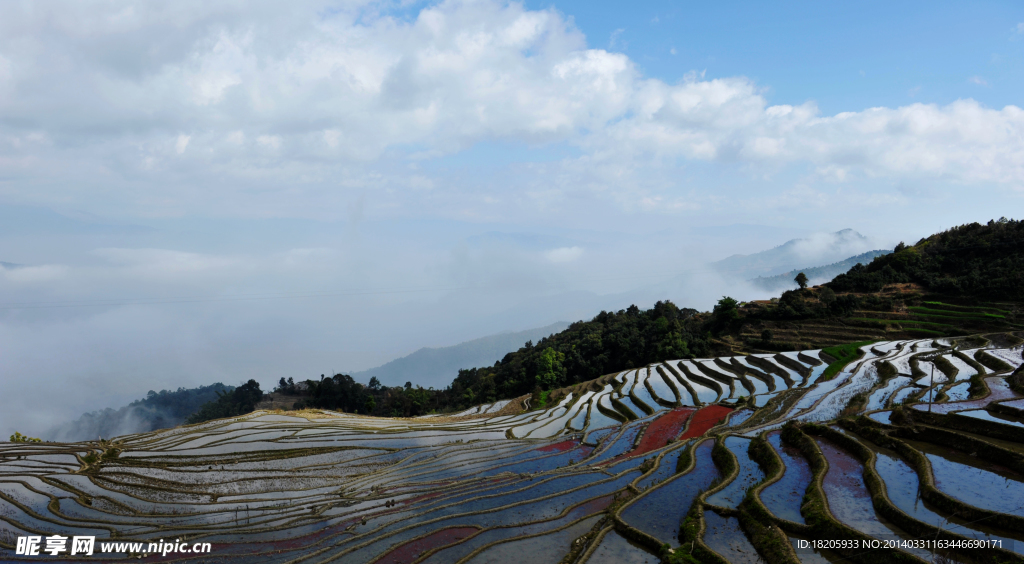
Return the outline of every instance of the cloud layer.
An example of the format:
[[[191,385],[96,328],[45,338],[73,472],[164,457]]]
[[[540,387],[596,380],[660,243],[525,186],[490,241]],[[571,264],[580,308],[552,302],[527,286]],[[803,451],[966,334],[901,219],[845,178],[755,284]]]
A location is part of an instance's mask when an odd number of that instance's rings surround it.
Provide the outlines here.
[[[563,144],[578,148],[555,167],[525,173],[531,183],[560,173],[571,186],[615,199],[665,198],[679,188],[648,183],[645,194],[637,194],[637,170],[696,162],[741,164],[758,176],[796,165],[819,179],[841,182],[859,178],[935,179],[957,183],[983,182],[1018,187],[1024,184],[1024,113],[1017,107],[987,108],[968,98],[946,105],[922,104],[821,115],[814,103],[771,105],[762,86],[744,77],[707,78],[692,72],[677,83],[645,78],[626,55],[588,47],[586,39],[567,17],[554,10],[528,10],[516,3],[452,0],[408,14],[380,4],[350,3],[251,4],[180,2],[172,4],[46,3],[9,6],[0,20],[0,173],[37,187],[30,195],[23,185],[2,187],[7,198],[46,204],[88,205],[99,188],[109,203],[151,213],[209,212],[248,215],[314,215],[338,193],[376,191],[378,204],[399,211],[447,206],[466,181],[422,170],[421,164],[484,143],[513,143],[535,148]],[[602,171],[597,180],[580,171]]]

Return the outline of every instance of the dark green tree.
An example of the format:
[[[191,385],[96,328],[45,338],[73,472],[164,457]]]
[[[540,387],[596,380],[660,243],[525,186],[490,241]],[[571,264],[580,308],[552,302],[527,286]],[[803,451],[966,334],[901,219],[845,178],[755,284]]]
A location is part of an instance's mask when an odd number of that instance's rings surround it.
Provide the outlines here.
[[[806,289],[808,282],[808,278],[802,271],[795,276],[794,280],[798,285],[800,289]]]
[[[831,306],[836,300],[836,295],[834,291],[828,287],[826,285],[820,289],[818,293],[818,297],[821,302],[827,306]]]
[[[548,346],[540,355],[537,362],[537,373],[536,378],[537,384],[546,389],[550,389],[554,387],[561,381],[564,374],[563,362],[565,358],[565,354],[557,351]]]
[[[256,406],[262,399],[263,394],[257,381],[250,379],[247,383],[236,388],[229,392],[217,391],[218,399],[205,403],[194,413],[187,418],[186,423],[192,424],[215,419],[235,416],[253,412]]]
[[[727,296],[723,296],[714,307],[712,312],[711,329],[716,335],[728,329],[739,317],[737,300]]]

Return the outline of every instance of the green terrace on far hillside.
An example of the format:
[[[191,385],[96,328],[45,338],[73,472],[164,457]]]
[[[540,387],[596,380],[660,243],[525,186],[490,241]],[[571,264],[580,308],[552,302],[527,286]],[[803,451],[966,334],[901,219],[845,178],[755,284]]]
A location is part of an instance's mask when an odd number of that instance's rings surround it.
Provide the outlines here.
[[[920,306],[911,306],[906,309],[916,313],[931,316],[970,318],[986,320],[991,319],[1005,319],[1004,315],[981,312],[959,311],[952,310],[936,309]]]
[[[923,303],[929,306],[938,307],[947,310],[952,310],[977,311],[982,310],[995,311],[1004,314],[1010,314],[1010,311],[1004,309],[988,306],[965,306],[957,305],[936,301],[924,301]]]
[[[959,326],[964,325],[968,325],[972,326],[978,323],[982,323],[988,321],[987,325],[995,327],[1004,327],[1009,324],[1001,320],[985,320],[980,318],[962,318],[943,316],[935,316],[929,315],[915,314],[907,318],[908,321],[917,321],[923,323],[930,323],[946,325],[954,325]]]
[[[954,323],[983,323],[998,324],[999,326],[1006,325],[1003,319],[988,319],[980,317],[960,317],[914,313],[909,317],[915,319],[932,320],[937,322]]]
[[[846,365],[862,356],[861,347],[872,344],[880,341],[876,340],[860,341],[826,348],[821,351],[836,360],[830,364],[823,373],[821,377],[821,381],[826,381],[831,379],[841,371]]]
[[[850,321],[876,325],[881,327],[894,325],[903,326],[928,326],[956,331],[956,327],[948,324],[925,321],[921,321],[910,319],[885,319],[861,317],[847,318],[846,321]]]
[[[924,321],[908,320],[906,321],[900,321],[900,326],[906,328],[929,328],[944,331],[944,334],[955,336],[964,335],[966,332],[956,327],[944,324]]]
[[[905,328],[904,331],[914,334],[919,334],[929,336],[948,336],[952,335],[948,332],[936,331],[928,329],[909,327],[911,328]]]

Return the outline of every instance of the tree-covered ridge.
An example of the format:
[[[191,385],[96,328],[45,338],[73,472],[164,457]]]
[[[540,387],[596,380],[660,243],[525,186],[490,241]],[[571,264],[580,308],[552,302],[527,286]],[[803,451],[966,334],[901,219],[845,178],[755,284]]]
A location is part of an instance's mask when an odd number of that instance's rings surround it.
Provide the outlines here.
[[[561,332],[523,346],[491,366],[461,369],[452,384],[441,390],[412,385],[385,387],[374,376],[366,386],[343,374],[297,383],[282,378],[278,392],[302,395],[295,408],[311,407],[380,416],[409,417],[430,413],[458,411],[475,405],[563,388],[615,372],[666,360],[757,352],[810,349],[862,341],[965,335],[978,332],[1022,329],[1020,307],[989,313],[988,300],[1024,301],[1024,222],[1003,219],[985,224],[969,224],[927,238],[910,247],[900,244],[893,253],[875,258],[869,265],[857,265],[828,284],[784,292],[777,300],[744,303],[724,296],[710,313],[681,308],[666,300],[645,311],[634,305],[616,312],[602,312],[589,321],[577,321]],[[192,421],[224,417],[252,411],[259,400],[250,389],[240,389],[209,404]],[[806,276],[797,275],[797,284],[806,285]]]
[[[135,401],[116,410],[111,408],[84,414],[76,421],[63,424],[47,432],[46,437],[62,441],[86,440],[132,433],[145,432],[178,426],[185,422],[189,415],[197,411],[204,404],[212,400],[216,400],[219,392],[231,392],[234,388],[218,382],[210,385],[187,389],[181,386],[176,390],[149,391],[146,397]]]
[[[321,376],[320,381],[310,380],[305,381],[306,397],[296,404],[296,408],[322,408],[354,413],[393,417],[412,417],[432,412],[451,410],[457,408],[449,388],[443,390],[427,389],[406,382],[404,386],[385,387],[373,376],[367,386],[354,381],[351,376],[344,374],[337,374],[331,377]]]
[[[1024,221],[1002,219],[984,224],[973,223],[959,226],[923,239],[913,246],[899,245],[892,254],[875,258],[870,264],[856,266],[846,273],[835,278],[828,286],[836,292],[879,292],[887,284],[914,282],[931,292],[956,296],[968,296],[982,300],[1024,300]]]
[[[650,310],[641,310],[634,305],[617,312],[602,312],[589,321],[578,321],[565,330],[534,343],[530,342],[489,367],[461,369],[451,385],[442,390],[425,389],[408,382],[404,386],[384,387],[372,377],[368,386],[357,383],[349,375],[339,374],[305,382],[305,397],[296,407],[312,407],[383,416],[414,416],[437,411],[456,411],[482,403],[517,397],[538,390],[549,390],[591,380],[608,373],[668,358],[682,358],[705,354],[709,351],[707,335],[703,332],[702,324],[693,317],[697,310],[681,309],[668,301],[656,303]],[[292,386],[283,381],[278,389],[287,392]]]
[[[240,415],[254,411],[257,404],[262,400],[263,394],[257,381],[250,379],[247,383],[228,391],[217,391],[217,399],[203,404],[195,413],[189,416],[185,423],[192,424],[215,419]]]
[[[531,393],[538,387],[548,390],[594,379],[605,374],[670,358],[683,358],[708,354],[709,338],[699,321],[695,319],[696,310],[679,308],[671,302],[663,301],[646,311],[634,305],[617,312],[601,312],[590,321],[577,321],[564,331],[544,339],[535,344],[529,342],[517,351],[510,353],[493,366],[461,370],[449,389],[459,406],[468,406]]]

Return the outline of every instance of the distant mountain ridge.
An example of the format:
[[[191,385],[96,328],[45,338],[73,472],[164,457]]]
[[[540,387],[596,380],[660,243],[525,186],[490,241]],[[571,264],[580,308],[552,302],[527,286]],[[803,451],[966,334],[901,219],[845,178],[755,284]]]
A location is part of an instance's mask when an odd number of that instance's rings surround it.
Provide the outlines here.
[[[391,361],[378,367],[350,374],[355,380],[365,382],[375,376],[384,386],[402,386],[406,381],[426,388],[432,386],[439,389],[449,385],[461,369],[492,365],[507,354],[518,350],[528,341],[536,341],[562,331],[569,326],[569,322],[558,322],[544,327],[517,332],[507,332],[467,341],[453,346],[436,348],[422,348],[408,355]]]
[[[711,263],[712,268],[723,274],[748,279],[756,277],[768,277],[784,274],[809,264],[832,264],[871,250],[872,244],[868,238],[851,229],[844,229],[833,233],[821,233],[798,239],[793,239],[774,248],[749,255],[733,255],[722,260]]]
[[[794,279],[798,273],[802,272],[808,277],[809,285],[816,285],[829,282],[837,276],[845,273],[857,263],[867,265],[876,257],[891,254],[891,250],[872,250],[831,264],[814,267],[795,269],[779,275],[764,277],[760,276],[749,280],[754,285],[765,290],[773,292],[795,289],[797,285]]]

